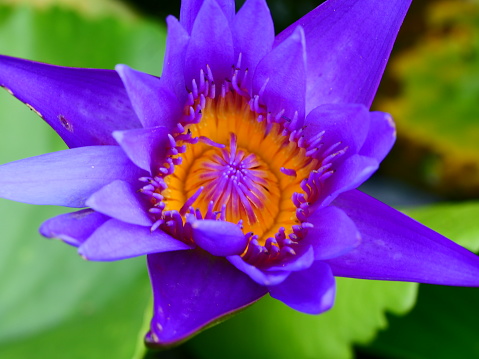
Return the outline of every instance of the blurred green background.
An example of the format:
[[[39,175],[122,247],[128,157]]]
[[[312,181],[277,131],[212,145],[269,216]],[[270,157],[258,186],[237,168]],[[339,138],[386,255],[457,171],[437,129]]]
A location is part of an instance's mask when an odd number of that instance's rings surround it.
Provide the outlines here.
[[[477,329],[479,289],[445,287],[346,279],[338,279],[337,305],[330,312],[318,317],[297,313],[268,297],[222,324],[204,332],[182,346],[164,352],[146,352],[141,339],[148,325],[150,293],[144,258],[108,263],[85,262],[67,245],[41,238],[36,230],[43,220],[63,212],[61,208],[31,206],[0,199],[0,358],[136,358],[171,358],[175,359],[218,358],[424,358],[479,357]],[[475,251],[479,250],[479,80],[479,1],[422,0],[414,2],[405,22],[373,108],[392,113],[398,125],[398,143],[378,173],[363,189],[390,204],[401,208],[420,221]],[[0,0],[0,53],[67,66],[111,68],[118,63],[124,63],[143,71],[160,76],[166,35],[164,19],[168,14],[179,14],[179,1],[51,0]],[[24,105],[3,91],[0,95],[0,163],[66,148],[49,127]],[[319,1],[295,0],[269,0],[277,32],[318,5]]]

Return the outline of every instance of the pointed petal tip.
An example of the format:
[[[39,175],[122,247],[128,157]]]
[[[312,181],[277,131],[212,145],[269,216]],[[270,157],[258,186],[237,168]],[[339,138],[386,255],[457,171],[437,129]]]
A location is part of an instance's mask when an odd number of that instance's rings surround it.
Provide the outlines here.
[[[261,100],[272,114],[282,113],[286,118],[298,118],[297,127],[301,127],[304,121],[305,113],[305,100],[307,85],[306,52],[306,46],[304,38],[304,32],[301,26],[297,26],[293,33],[279,43],[265,56],[261,59],[256,68],[254,73],[252,82],[253,86],[253,93],[261,94]]]
[[[151,227],[152,221],[148,213],[148,203],[138,196],[137,188],[124,181],[116,180],[104,186],[99,190],[94,193],[86,200],[85,204],[96,211],[110,217],[118,219],[127,223],[143,226]]]
[[[275,37],[274,26],[270,11],[265,0],[247,0],[239,10],[234,19],[233,27],[234,39],[234,43],[236,55],[242,53],[241,67],[248,69],[253,73],[260,60],[271,51]],[[250,79],[246,78],[245,88],[251,88]]]
[[[232,30],[227,17],[221,5],[217,1],[211,0],[205,0],[199,8],[191,30],[191,37],[186,50],[185,65],[185,80],[188,87],[192,80],[199,80],[200,71],[206,71],[205,65],[209,65],[215,82],[221,83],[230,77],[231,67],[234,63],[234,47]]]
[[[157,77],[132,68],[126,65],[120,64],[114,67],[126,90],[128,97],[135,112],[144,128],[159,126],[161,125],[170,128],[175,124],[180,115],[182,108],[172,88],[164,81]]]
[[[305,35],[304,28],[300,25],[296,26],[296,27],[291,35],[291,39],[297,41],[301,43],[304,43],[305,41]]]
[[[358,247],[342,256],[327,260],[332,269],[335,276],[339,276],[368,279],[413,282],[445,285],[479,287],[479,257],[461,246],[400,212],[357,190],[353,190],[340,195],[335,202],[355,223],[362,236],[362,242]]]
[[[121,141],[123,139],[125,135],[124,134],[125,131],[116,130],[118,131],[112,131],[112,135],[119,145]]]
[[[94,145],[115,144],[110,135],[113,130],[120,129],[138,128],[140,124],[134,113],[124,87],[118,73],[112,70],[62,67],[0,55],[0,85],[37,113],[42,118],[58,133],[70,148]]]
[[[89,196],[108,183],[117,179],[122,179],[126,181],[135,181],[142,175],[142,171],[133,165],[118,146],[85,146],[41,155],[12,162],[0,166],[0,197],[20,202],[44,205],[57,205],[69,207],[85,207],[85,201]]]
[[[49,219],[42,223],[39,229],[39,233],[46,238],[60,240],[74,247],[78,247],[99,227],[106,221],[108,220],[108,217],[102,214],[89,209],[84,209],[79,211],[70,213],[62,214]]]
[[[114,70],[118,72],[122,72],[124,71],[128,68],[130,68],[127,65],[123,64],[118,64],[116,65],[115,65],[114,69],[116,69]]]

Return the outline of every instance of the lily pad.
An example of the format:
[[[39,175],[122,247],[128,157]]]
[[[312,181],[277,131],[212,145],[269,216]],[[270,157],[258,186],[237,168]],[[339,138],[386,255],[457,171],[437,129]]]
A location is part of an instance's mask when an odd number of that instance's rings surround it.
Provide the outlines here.
[[[413,307],[416,296],[417,284],[411,283],[384,282],[342,278],[338,278],[337,300],[332,310],[319,316],[313,316],[294,311],[278,301],[267,297],[247,309],[242,313],[217,326],[202,333],[185,345],[190,348],[201,358],[249,358],[253,359],[268,358],[284,359],[295,358],[299,359],[314,358],[351,358],[353,354],[352,343],[367,343],[373,339],[378,329],[384,329],[387,325],[385,310],[402,315]]]
[[[150,296],[150,291],[144,258],[112,263],[96,263],[84,261],[76,254],[76,250],[62,243],[41,238],[37,231],[38,226],[46,219],[60,213],[65,209],[35,206],[0,200],[0,219],[2,239],[0,243],[0,285],[2,292],[0,299],[0,358],[27,358],[32,356],[46,358],[131,358],[135,352],[144,312]],[[39,9],[28,6],[12,6],[0,5],[0,53],[67,66],[110,68],[120,62],[150,73],[160,74],[164,48],[165,30],[163,26],[142,20],[108,15],[86,18],[73,11],[58,7]],[[65,148],[58,136],[30,110],[3,90],[0,96],[0,164]]]
[[[479,358],[479,347],[477,341],[477,303],[479,299],[479,291],[475,288],[460,288],[425,285],[420,287],[417,305],[409,315],[399,318],[390,316],[390,329],[379,334],[377,340],[366,349],[368,353],[372,353],[380,357],[391,358],[409,358],[422,359],[435,358],[439,359],[460,358]]]
[[[436,2],[431,2],[426,13],[427,30],[418,40],[415,45],[392,59],[389,66],[388,75],[396,79],[399,90],[397,96],[382,98],[376,103],[377,108],[392,114],[398,125],[398,144],[383,164],[383,170],[453,198],[465,198],[471,196],[479,196],[479,109],[478,105],[479,101],[479,3],[475,1],[461,2],[447,0]]]

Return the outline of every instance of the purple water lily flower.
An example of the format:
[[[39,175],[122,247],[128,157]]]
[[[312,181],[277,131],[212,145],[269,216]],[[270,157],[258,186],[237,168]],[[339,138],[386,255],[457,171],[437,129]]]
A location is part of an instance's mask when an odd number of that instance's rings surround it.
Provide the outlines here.
[[[248,0],[235,15],[234,0],[183,0],[180,18],[168,17],[168,37],[163,73],[160,79],[119,64],[115,71],[57,67],[4,56],[0,60],[0,85],[37,112],[63,139],[71,149],[0,165],[0,197],[35,204],[59,205],[84,209],[50,219],[39,229],[45,237],[60,239],[72,245],[88,260],[110,261],[148,254],[148,266],[154,293],[154,314],[146,341],[151,345],[170,345],[184,339],[222,317],[256,301],[267,293],[296,310],[316,315],[332,307],[335,295],[335,276],[470,286],[479,286],[479,259],[472,253],[357,189],[376,169],[394,143],[395,129],[389,114],[368,111],[399,27],[411,0],[329,0],[276,36],[265,0]]]

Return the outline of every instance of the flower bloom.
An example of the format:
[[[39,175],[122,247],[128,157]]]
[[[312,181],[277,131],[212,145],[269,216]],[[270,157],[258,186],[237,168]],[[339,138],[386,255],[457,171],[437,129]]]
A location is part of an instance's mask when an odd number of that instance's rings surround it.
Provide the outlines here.
[[[167,345],[183,340],[210,323],[261,298],[266,293],[297,310],[317,315],[334,305],[335,276],[473,286],[479,285],[479,261],[475,255],[400,213],[355,189],[377,169],[378,165],[393,145],[396,130],[389,114],[368,112],[396,34],[411,1],[336,0],[326,2],[275,37],[272,20],[264,0],[247,0],[236,15],[233,0],[187,0],[182,3],[180,20],[168,17],[168,37],[162,77],[158,78],[118,64],[115,71],[57,67],[4,56],[0,58],[0,85],[31,107],[57,131],[71,149],[0,165],[0,196],[17,201],[87,208],[50,219],[39,230],[47,238],[58,238],[76,247],[85,259],[107,261],[148,254],[148,266],[154,294],[154,314],[146,341],[152,345]]]

